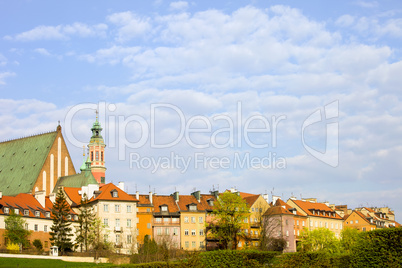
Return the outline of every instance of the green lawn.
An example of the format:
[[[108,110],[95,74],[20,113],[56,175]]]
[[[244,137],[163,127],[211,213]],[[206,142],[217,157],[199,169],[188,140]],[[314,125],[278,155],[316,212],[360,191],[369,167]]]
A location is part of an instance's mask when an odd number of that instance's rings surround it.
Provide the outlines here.
[[[92,263],[84,263],[70,262],[66,262],[61,260],[43,259],[36,259],[14,258],[0,258],[0,267],[5,267],[32,268],[49,267],[56,268],[61,267],[59,268],[84,267],[98,267],[96,268],[105,267],[111,267],[111,264],[99,264],[99,265]]]

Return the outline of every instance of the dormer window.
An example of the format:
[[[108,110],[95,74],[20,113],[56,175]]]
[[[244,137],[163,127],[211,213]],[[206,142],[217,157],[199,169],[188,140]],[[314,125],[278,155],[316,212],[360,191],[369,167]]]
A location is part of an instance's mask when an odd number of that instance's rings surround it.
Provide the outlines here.
[[[71,214],[67,215],[67,220],[71,220],[71,215],[69,215]]]
[[[25,209],[27,210],[24,210],[24,216],[29,216],[29,210]]]
[[[74,215],[74,220],[77,221],[78,219],[78,215]]]
[[[326,214],[324,210],[323,212],[323,216],[327,215]]]
[[[112,193],[112,197],[114,198],[118,198],[118,191],[116,190],[112,190],[111,193]]]
[[[50,218],[50,212],[46,212],[46,218]]]
[[[314,211],[313,209],[312,214],[315,215],[315,210]]]
[[[7,214],[9,214],[9,208],[5,207],[4,209],[4,213]]]
[[[317,215],[320,215],[320,211],[318,209],[317,211]]]
[[[161,206],[161,211],[163,212],[167,212],[168,211],[168,207],[166,206]]]
[[[214,206],[214,201],[212,199],[208,199],[210,200],[207,200],[209,206]]]
[[[14,209],[14,212],[17,216],[19,213],[19,209]]]
[[[39,211],[35,211],[35,217],[40,217],[40,212]]]
[[[197,206],[193,204],[189,205],[189,210],[192,211],[196,211],[197,210]]]

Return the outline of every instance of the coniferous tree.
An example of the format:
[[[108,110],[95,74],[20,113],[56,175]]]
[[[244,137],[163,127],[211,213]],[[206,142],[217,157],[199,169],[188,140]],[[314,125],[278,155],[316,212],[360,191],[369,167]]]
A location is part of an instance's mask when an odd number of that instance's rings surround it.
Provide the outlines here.
[[[51,230],[50,234],[51,236],[50,240],[52,241],[52,245],[58,246],[59,250],[62,256],[66,249],[71,249],[72,247],[71,237],[74,234],[71,234],[72,228],[70,227],[71,223],[68,218],[70,210],[69,206],[65,198],[65,196],[61,188],[60,188],[57,193],[56,199],[52,209],[53,217],[52,215],[53,221],[53,225],[51,226]]]
[[[89,201],[86,194],[85,193],[83,197],[81,200],[79,211],[78,220],[79,227],[77,231],[77,235],[76,242],[77,245],[80,245],[81,251],[82,253],[83,251],[83,247],[87,252],[90,240],[91,233],[91,229],[94,224],[95,216],[90,205],[89,206]]]

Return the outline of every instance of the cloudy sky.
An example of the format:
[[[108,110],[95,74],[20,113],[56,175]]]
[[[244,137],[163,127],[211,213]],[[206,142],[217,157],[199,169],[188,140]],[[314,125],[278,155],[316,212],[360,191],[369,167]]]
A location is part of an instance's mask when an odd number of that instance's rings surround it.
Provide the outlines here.
[[[399,0],[368,1],[321,1],[176,1],[157,0],[151,1],[0,1],[0,141],[56,130],[59,120],[77,171],[82,162],[82,147],[89,141],[91,127],[98,109],[106,144],[107,182],[125,181],[127,191],[147,193],[150,189],[160,194],[169,194],[177,190],[182,194],[188,194],[195,189],[207,192],[215,188],[221,190],[233,187],[246,192],[275,194],[286,199],[293,195],[297,197],[317,197],[319,201],[356,206],[389,206],[397,212],[397,219],[402,220],[402,201],[401,165],[402,109],[401,91],[402,79],[402,4]]]

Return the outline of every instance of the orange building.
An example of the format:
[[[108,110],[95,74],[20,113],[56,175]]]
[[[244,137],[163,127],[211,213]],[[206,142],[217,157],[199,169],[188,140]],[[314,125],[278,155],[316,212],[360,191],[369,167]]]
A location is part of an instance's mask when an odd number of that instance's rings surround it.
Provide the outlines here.
[[[359,230],[360,231],[370,231],[376,229],[376,224],[373,220],[373,218],[365,216],[364,214],[359,211],[354,210],[351,214],[345,217],[344,227],[347,228],[354,228]]]
[[[152,199],[153,195],[151,191],[148,195],[140,195],[137,190],[136,194],[132,196],[139,200],[137,207],[137,216],[138,220],[137,225],[138,235],[137,240],[138,246],[142,245],[144,241],[145,236],[149,236],[149,239],[153,239],[152,225],[154,208]]]

